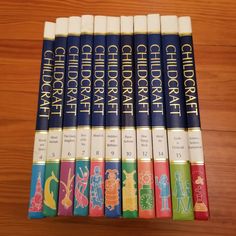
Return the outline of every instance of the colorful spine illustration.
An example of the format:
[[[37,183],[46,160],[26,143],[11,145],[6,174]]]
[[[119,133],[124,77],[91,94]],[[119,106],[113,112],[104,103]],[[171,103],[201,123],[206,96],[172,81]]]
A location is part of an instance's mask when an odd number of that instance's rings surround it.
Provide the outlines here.
[[[79,67],[80,43],[80,17],[69,17],[68,28],[67,50],[66,53],[66,68],[64,100],[63,123],[62,148],[60,171],[59,199],[58,204],[58,215],[62,215],[65,216],[69,215],[73,215],[73,207],[74,185],[74,180],[76,149],[76,132],[77,110],[78,83]]]
[[[90,160],[90,156],[91,120],[91,100],[92,68],[93,46],[93,15],[81,15],[81,27],[80,50],[80,61],[78,95],[78,104],[77,135],[76,162],[75,180],[74,203],[74,215],[83,216],[87,216],[89,209],[89,178]]]
[[[187,123],[185,105],[184,86],[182,74],[180,43],[178,33],[178,20],[177,16],[161,16],[161,23],[162,45],[163,73],[164,77],[166,117],[166,121],[168,132],[168,139],[171,179],[172,201],[173,220],[192,220],[194,217],[193,211],[192,192],[188,144],[187,130],[186,132]]]
[[[152,148],[152,135],[150,127],[149,89],[148,66],[147,23],[147,16],[134,16],[134,40],[135,62],[135,88],[136,110],[136,118],[137,140],[137,147],[138,169],[138,185],[139,207],[139,218],[155,218],[154,185],[153,171]]]
[[[195,67],[192,35],[191,18],[189,17],[179,17],[179,31],[182,59],[183,74],[185,94],[186,109],[188,129],[188,142],[190,154],[191,172],[192,179],[193,197],[194,211],[195,219],[202,220],[207,220],[209,217],[209,208],[207,186],[206,175],[203,150],[201,129],[199,108],[197,88],[197,84]]]
[[[54,61],[54,51],[55,29],[55,23],[49,22],[45,22],[44,27],[44,34],[42,54],[41,67],[40,79],[38,101],[37,118],[35,136],[33,158],[30,196],[30,198],[28,213],[29,218],[40,218],[44,217],[43,212],[43,200],[44,178],[45,165],[47,148],[48,124],[49,117],[50,113],[50,106],[52,86],[52,82]]]
[[[122,138],[122,143],[121,141],[122,149],[122,213],[123,217],[128,218],[134,218],[138,217],[138,212],[137,181],[137,175],[136,152],[136,136],[135,121],[134,94],[134,82],[135,84],[133,67],[134,65],[133,61],[134,57],[133,46],[133,16],[121,16],[121,40],[120,44],[121,58],[121,116]]]
[[[66,52],[68,29],[68,18],[57,18],[56,23],[55,39],[54,52],[54,67],[52,85],[52,89],[51,106],[49,124],[47,151],[46,164],[45,173],[44,196],[43,212],[45,216],[57,216],[58,191],[59,185],[60,163],[61,156],[62,136],[63,109],[64,97],[64,85],[66,61]]]
[[[160,23],[160,14],[150,14],[147,16],[148,22],[148,44],[149,66],[150,88],[150,109],[151,115],[152,137],[153,150],[154,164],[155,196],[156,216],[158,218],[171,218],[172,216],[171,196],[170,185],[169,167],[168,152],[167,137],[165,119],[164,91],[164,83],[161,66],[161,46]]]
[[[107,17],[107,25],[106,48],[106,77],[105,100],[105,112],[106,116],[105,123],[106,134],[105,143],[105,211],[105,216],[110,217],[121,217],[121,142],[120,119],[120,17]]]
[[[105,71],[106,41],[106,16],[94,16],[94,34],[93,57],[93,77],[92,100],[92,120],[91,143],[91,150],[90,183],[90,190],[89,215],[96,217],[100,216],[104,216],[104,171],[105,165],[104,161],[105,155],[105,130],[104,126],[105,122],[105,115],[104,117],[105,109]]]

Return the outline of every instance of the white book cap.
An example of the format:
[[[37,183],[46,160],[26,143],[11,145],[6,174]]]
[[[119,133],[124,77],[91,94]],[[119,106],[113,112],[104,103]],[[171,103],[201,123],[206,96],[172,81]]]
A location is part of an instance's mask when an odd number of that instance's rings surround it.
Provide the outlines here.
[[[69,17],[68,35],[69,34],[74,34],[79,35],[81,31],[81,18],[76,16],[73,16]]]
[[[133,16],[121,16],[121,33],[124,34],[132,34],[133,32]]]
[[[101,34],[106,34],[106,16],[95,16],[94,23],[94,31],[95,35],[96,33]]]
[[[135,16],[134,17],[134,33],[146,33],[147,31],[147,17],[144,15],[137,15]]]
[[[50,39],[54,40],[55,38],[55,23],[51,22],[45,22],[44,25],[44,38],[46,39]]]
[[[166,34],[178,34],[178,17],[173,15],[171,16],[161,16],[161,33]]]
[[[179,34],[191,34],[192,32],[191,18],[188,16],[182,16],[184,17],[179,17]]]
[[[82,15],[81,18],[81,33],[86,33],[93,34],[93,29],[94,19],[93,15]]]
[[[112,17],[108,16],[107,19],[107,33],[111,33],[120,34],[120,17]]]
[[[147,18],[148,24],[147,22],[148,29],[148,33],[160,33],[160,15],[158,14],[149,14],[148,13]]]
[[[57,18],[56,21],[56,30],[55,34],[58,35],[66,35],[64,36],[68,35],[68,18]]]

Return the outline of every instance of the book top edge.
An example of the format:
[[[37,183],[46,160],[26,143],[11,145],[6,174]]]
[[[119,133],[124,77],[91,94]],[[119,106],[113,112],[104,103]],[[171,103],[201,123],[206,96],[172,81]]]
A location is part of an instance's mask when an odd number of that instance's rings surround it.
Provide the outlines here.
[[[168,33],[173,34],[178,34],[178,17],[174,15],[170,15],[172,16],[161,16],[161,33],[168,34]]]
[[[68,35],[68,18],[57,18],[56,21],[56,27],[55,34],[58,35]]]
[[[147,17],[147,21],[148,33],[152,33],[155,32],[159,33],[160,31],[160,15],[158,14],[148,14]]]
[[[95,16],[94,19],[94,33],[97,34],[106,34],[106,21],[107,17],[105,16]]]
[[[147,31],[147,16],[145,15],[137,15],[135,16],[134,17],[134,33],[146,33]]]
[[[182,16],[184,17],[179,17],[178,21],[179,25],[179,34],[191,34],[192,32],[191,18],[188,16]]]
[[[81,32],[81,18],[79,17],[69,17],[68,33],[71,34],[80,34]]]
[[[81,33],[86,32],[84,33],[89,33],[93,34],[93,29],[94,19],[93,15],[82,15],[81,18]]]
[[[115,33],[119,34],[120,32],[120,17],[107,17],[107,32],[110,33]]]
[[[47,22],[47,20],[44,25],[44,38],[46,39],[50,39],[54,40],[55,38],[55,23],[51,22]]]
[[[121,24],[121,33],[124,34],[129,34],[133,33],[133,16],[121,16],[121,20],[120,18]]]

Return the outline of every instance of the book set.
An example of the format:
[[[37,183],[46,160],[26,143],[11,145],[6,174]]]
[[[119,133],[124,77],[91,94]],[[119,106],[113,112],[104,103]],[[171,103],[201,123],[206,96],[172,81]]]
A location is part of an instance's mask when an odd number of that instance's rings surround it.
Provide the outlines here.
[[[79,17],[57,18],[55,23],[45,21],[39,90],[37,117],[34,146],[30,198],[28,213],[30,218],[61,216],[121,217],[128,218],[171,218],[175,220],[207,220],[209,216],[209,207],[200,120],[191,23],[190,17],[164,16],[156,14],[127,16],[118,17],[83,15]]]

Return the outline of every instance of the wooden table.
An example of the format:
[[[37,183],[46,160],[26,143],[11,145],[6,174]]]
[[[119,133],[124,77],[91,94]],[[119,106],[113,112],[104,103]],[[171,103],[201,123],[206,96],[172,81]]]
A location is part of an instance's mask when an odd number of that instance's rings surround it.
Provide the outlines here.
[[[84,0],[51,1],[47,0],[0,0],[0,70],[1,74],[0,85],[0,214],[0,235],[40,235],[95,235],[179,235],[236,235],[236,208],[235,204],[236,192],[236,88],[236,0],[187,0],[150,0],[146,1],[130,0],[123,1],[117,0],[104,1]],[[190,15],[193,21],[193,27],[202,124],[209,191],[209,196],[211,211],[211,219],[207,222],[175,222],[168,220],[141,220],[75,218],[58,218],[38,220],[28,220],[27,217],[34,131],[42,40],[43,24],[45,20],[54,21],[56,17],[86,14],[129,15],[153,13],[163,14]]]

